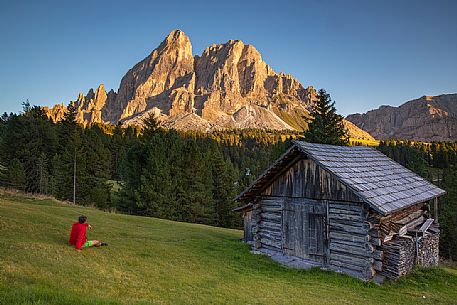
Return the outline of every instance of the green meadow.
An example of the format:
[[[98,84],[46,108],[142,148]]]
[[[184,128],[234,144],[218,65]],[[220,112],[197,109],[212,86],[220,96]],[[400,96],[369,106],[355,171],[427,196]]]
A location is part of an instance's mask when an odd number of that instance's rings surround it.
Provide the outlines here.
[[[38,199],[0,192],[0,304],[220,304],[457,304],[457,270],[449,267],[430,269],[418,269],[396,282],[389,282],[381,286],[363,282],[345,275],[313,269],[309,270],[294,270],[282,267],[265,256],[251,254],[248,246],[240,242],[243,231],[143,217],[108,213],[92,208],[71,205],[50,199]],[[78,252],[67,243],[70,227],[80,214],[85,214],[95,230],[88,232],[88,239],[99,239],[109,243],[109,247],[91,248]]]

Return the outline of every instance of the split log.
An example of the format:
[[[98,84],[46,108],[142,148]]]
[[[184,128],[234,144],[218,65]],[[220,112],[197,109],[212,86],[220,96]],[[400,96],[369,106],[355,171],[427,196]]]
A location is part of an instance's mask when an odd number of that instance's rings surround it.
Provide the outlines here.
[[[382,243],[381,239],[377,238],[372,238],[370,241],[372,245],[377,246],[381,246],[382,244]]]
[[[374,229],[374,225],[373,228],[370,229],[368,233],[371,237],[379,238],[380,236],[379,230],[375,228]]]
[[[375,250],[374,252],[373,250],[372,257],[377,260],[382,260],[384,255],[383,256],[383,251],[379,250]]]
[[[377,260],[373,263],[373,266],[374,270],[378,271],[382,271],[382,262]]]

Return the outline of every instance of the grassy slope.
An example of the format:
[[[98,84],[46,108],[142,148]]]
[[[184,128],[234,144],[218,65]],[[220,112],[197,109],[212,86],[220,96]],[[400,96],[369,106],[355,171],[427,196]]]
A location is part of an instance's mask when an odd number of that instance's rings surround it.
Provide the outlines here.
[[[419,270],[397,282],[380,286],[356,280],[344,275],[316,270],[302,271],[283,268],[266,257],[251,254],[247,246],[239,242],[241,231],[134,216],[110,214],[90,208],[76,207],[49,200],[36,200],[0,193],[0,304],[234,304],[452,304],[457,302],[457,269],[441,268],[429,270]],[[66,243],[71,223],[81,213],[87,214],[95,230],[87,236],[110,242],[110,247],[84,250],[80,254]]]

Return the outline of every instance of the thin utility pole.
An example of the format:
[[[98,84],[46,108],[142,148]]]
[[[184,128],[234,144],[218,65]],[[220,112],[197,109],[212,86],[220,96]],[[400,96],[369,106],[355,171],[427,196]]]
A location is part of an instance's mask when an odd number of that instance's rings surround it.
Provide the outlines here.
[[[73,204],[75,205],[76,188],[76,149],[75,147],[74,158],[74,169],[73,186]]]

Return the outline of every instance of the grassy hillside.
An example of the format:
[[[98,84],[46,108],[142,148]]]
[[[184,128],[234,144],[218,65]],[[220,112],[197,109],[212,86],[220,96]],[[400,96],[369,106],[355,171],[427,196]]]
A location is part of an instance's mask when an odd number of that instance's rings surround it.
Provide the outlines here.
[[[0,304],[225,304],[455,304],[457,300],[457,270],[444,267],[430,270],[417,269],[414,273],[397,282],[380,286],[370,283],[365,283],[344,275],[316,270],[300,271],[283,268],[266,257],[251,254],[248,247],[240,242],[241,231],[141,217],[105,213],[91,208],[75,207],[47,199],[39,200],[10,195],[0,192]],[[72,222],[82,213],[87,215],[94,228],[88,237],[110,242],[110,247],[84,250],[79,253],[67,244],[68,233]]]

